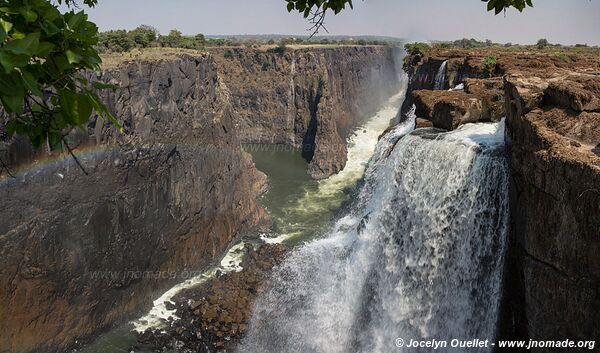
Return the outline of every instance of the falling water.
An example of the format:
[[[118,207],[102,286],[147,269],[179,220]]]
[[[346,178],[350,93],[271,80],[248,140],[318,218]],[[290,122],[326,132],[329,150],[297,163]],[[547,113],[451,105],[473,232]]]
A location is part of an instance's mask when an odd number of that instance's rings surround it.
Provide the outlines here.
[[[393,130],[381,139],[365,175],[365,182],[351,210],[338,221],[328,236],[311,242],[293,251],[282,265],[273,273],[270,289],[257,300],[248,336],[237,349],[241,352],[264,353],[271,352],[326,353],[351,352],[420,352],[419,348],[395,348],[395,339],[494,339],[498,313],[500,286],[508,223],[507,170],[503,140],[504,123],[467,125],[453,132],[446,133],[431,129],[417,130],[401,139],[403,126]]]
[[[445,84],[447,67],[447,61],[444,61],[440,67],[436,75],[435,80],[434,89],[437,90],[442,90],[445,88]]]

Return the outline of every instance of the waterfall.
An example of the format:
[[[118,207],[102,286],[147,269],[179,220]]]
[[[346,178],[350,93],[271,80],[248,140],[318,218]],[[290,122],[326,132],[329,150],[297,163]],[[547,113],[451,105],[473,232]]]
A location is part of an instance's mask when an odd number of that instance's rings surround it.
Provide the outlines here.
[[[278,352],[319,353],[366,352],[421,352],[415,348],[396,348],[395,338],[412,339],[494,339],[498,315],[501,278],[508,226],[508,176],[503,139],[504,124],[470,124],[452,132],[421,128],[403,137],[406,126],[399,125],[380,140],[365,175],[365,182],[347,214],[338,220],[328,235],[294,250],[272,276],[270,286],[256,302],[248,334],[238,348],[238,352],[259,353]]]
[[[434,89],[437,90],[442,90],[445,88],[445,84],[447,67],[447,61],[444,61],[440,67],[436,75],[435,80]]]

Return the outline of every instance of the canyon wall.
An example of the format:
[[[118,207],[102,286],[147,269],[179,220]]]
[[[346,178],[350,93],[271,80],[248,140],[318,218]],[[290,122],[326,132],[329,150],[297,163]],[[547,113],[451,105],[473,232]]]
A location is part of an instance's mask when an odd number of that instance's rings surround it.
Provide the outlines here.
[[[600,250],[600,76],[578,72],[572,72],[544,79],[516,74],[506,76],[507,136],[510,148],[512,178],[512,252],[508,275],[507,302],[510,321],[517,323],[516,333],[537,340],[596,340],[600,335],[600,258],[598,254]],[[562,349],[540,349],[539,352],[562,352]]]
[[[216,64],[209,55],[184,55],[158,61],[137,61],[123,64],[104,73],[101,79],[119,84],[120,88],[114,93],[104,93],[104,100],[121,120],[126,133],[120,134],[99,120],[89,122],[89,136],[78,136],[84,147],[79,148],[79,158],[88,175],[84,174],[69,157],[49,156],[38,163],[14,165],[14,178],[4,175],[0,185],[2,200],[0,210],[0,352],[63,352],[78,340],[86,338],[115,323],[138,315],[148,308],[155,296],[173,284],[187,279],[194,270],[200,270],[221,257],[225,250],[243,233],[264,223],[264,213],[255,200],[267,182],[265,176],[255,169],[250,156],[243,151],[234,124],[227,90],[219,77]]]
[[[399,49],[383,46],[368,46],[308,47],[288,46],[285,50],[240,48],[236,49],[211,49],[219,65],[220,74],[231,93],[231,102],[236,124],[243,143],[266,143],[285,144],[303,149],[304,156],[309,162],[308,173],[318,179],[327,177],[340,171],[345,166],[347,152],[346,139],[351,129],[371,116],[390,97],[400,91],[401,60]]]
[[[284,51],[245,48],[215,49],[208,53],[185,54],[161,51],[134,52],[108,59],[103,73],[95,78],[120,85],[116,92],[102,91],[101,97],[123,125],[123,135],[98,118],[89,122],[86,133],[77,132],[70,135],[86,174],[66,155],[33,151],[27,141],[17,138],[8,140],[0,123],[0,158],[10,166],[12,177],[3,170],[0,189],[3,194],[0,213],[0,353],[61,352],[115,324],[140,315],[162,291],[219,258],[240,235],[269,223],[255,199],[265,187],[266,177],[256,170],[249,155],[243,152],[241,143],[280,143],[303,148],[311,176],[321,179],[342,169],[346,161],[346,134],[400,88],[394,49],[376,46],[344,47],[289,47]]]
[[[414,104],[419,125],[453,129],[462,123],[488,120],[490,116],[506,116],[506,138],[509,148],[511,175],[511,223],[510,246],[507,256],[503,294],[503,318],[500,324],[500,336],[505,339],[564,340],[593,340],[600,336],[600,261],[597,255],[600,250],[600,68],[600,58],[591,51],[559,55],[540,52],[520,52],[492,49],[469,50],[453,49],[433,49],[425,57],[413,56],[407,59],[411,78],[404,113]],[[464,83],[464,91],[433,90],[437,70],[448,59],[445,88]],[[498,64],[491,73],[484,73],[480,66],[485,56],[496,56]],[[560,353],[562,349],[546,348],[532,351]],[[485,119],[475,118],[487,115]]]

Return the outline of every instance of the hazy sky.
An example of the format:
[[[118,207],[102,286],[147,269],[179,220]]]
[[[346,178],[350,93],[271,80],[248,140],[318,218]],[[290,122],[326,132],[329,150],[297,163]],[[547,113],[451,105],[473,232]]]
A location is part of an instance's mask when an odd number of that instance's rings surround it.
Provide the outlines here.
[[[337,16],[330,15],[325,22],[331,34],[363,35],[383,35],[422,40],[432,39],[445,40],[464,38],[490,39],[498,42],[531,43],[544,36],[551,42],[567,44],[583,43],[600,44],[600,0],[533,0],[535,6],[521,14],[514,10],[508,11],[506,15],[495,16],[485,10],[485,3],[479,0],[355,0],[354,10],[344,12]],[[92,20],[98,24],[101,30],[121,28],[131,29],[140,24],[154,25],[162,33],[166,33],[172,28],[176,28],[187,34],[306,34],[307,22],[298,14],[288,14],[283,0],[100,0],[97,7],[89,11]]]

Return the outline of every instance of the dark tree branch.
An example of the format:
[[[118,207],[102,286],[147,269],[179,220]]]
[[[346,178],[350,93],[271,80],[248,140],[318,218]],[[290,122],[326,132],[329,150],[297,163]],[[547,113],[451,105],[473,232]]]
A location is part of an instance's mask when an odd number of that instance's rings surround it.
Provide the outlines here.
[[[3,170],[12,178],[16,178],[11,172],[9,167],[4,161],[1,157],[0,159],[0,162],[1,166],[0,171],[0,175]]]
[[[88,173],[74,153],[73,149],[70,147],[65,138],[64,136],[62,140],[69,153],[79,167],[85,175],[89,175]]]
[[[309,23],[312,25],[307,31],[311,32],[309,39],[313,38],[321,29],[325,30],[325,32],[329,33],[327,29],[324,24],[326,14],[326,10],[323,10],[319,9],[319,10],[312,12],[311,11],[311,16],[309,19]]]

